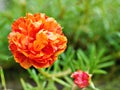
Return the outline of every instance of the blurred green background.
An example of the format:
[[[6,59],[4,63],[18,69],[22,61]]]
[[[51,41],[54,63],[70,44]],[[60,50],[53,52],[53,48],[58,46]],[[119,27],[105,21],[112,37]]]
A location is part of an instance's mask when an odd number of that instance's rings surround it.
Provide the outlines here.
[[[18,83],[18,78],[15,77],[17,74],[19,71],[21,74],[20,75],[26,77],[28,73],[24,73],[25,69],[24,71],[19,65],[14,62],[12,55],[9,50],[8,47],[8,40],[7,38],[8,34],[11,30],[11,24],[18,18],[22,16],[25,16],[26,12],[33,13],[46,13],[47,16],[53,17],[60,23],[63,28],[63,33],[67,36],[68,40],[68,47],[72,48],[72,52],[79,52],[78,49],[81,49],[85,54],[85,55],[89,56],[90,49],[93,45],[95,47],[96,51],[93,55],[94,56],[101,51],[102,56],[107,59],[106,61],[109,67],[102,65],[103,69],[105,69],[108,73],[104,75],[103,74],[99,74],[94,77],[97,86],[103,90],[119,90],[120,86],[119,84],[120,78],[120,26],[120,0],[0,0],[0,66],[5,70],[5,74],[7,81],[11,80],[11,78],[15,78],[13,83]],[[8,87],[13,88],[17,88],[11,85],[7,82],[8,86]],[[76,59],[76,55],[72,58]],[[104,74],[105,72],[100,71]],[[63,54],[61,57],[65,56]],[[15,89],[18,90],[20,89]]]

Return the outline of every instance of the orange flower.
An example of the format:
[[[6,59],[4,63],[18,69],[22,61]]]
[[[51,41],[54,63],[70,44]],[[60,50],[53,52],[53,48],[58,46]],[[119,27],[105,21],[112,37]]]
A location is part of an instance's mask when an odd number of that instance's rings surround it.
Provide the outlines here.
[[[42,14],[35,14],[33,15],[27,12],[26,17],[22,17],[16,20],[12,25],[12,33],[11,31],[8,37],[9,41],[9,47],[13,55],[16,62],[20,63],[21,66],[26,69],[32,66],[33,66],[36,68],[45,68],[50,66],[54,63],[58,56],[58,55],[62,53],[66,48],[67,39],[66,38],[62,32],[62,28],[61,27],[56,21],[56,20],[41,13]]]

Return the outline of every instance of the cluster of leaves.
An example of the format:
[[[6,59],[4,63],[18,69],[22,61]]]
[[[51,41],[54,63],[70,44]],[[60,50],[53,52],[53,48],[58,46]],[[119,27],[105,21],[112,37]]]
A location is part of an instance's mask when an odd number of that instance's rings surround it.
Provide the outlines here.
[[[57,86],[60,85],[64,86],[62,90],[68,90],[72,88],[73,84],[73,82],[70,76],[71,73],[76,71],[77,70],[81,70],[86,71],[92,75],[97,74],[105,74],[107,73],[104,69],[114,64],[114,62],[112,56],[108,55],[105,55],[106,53],[105,49],[99,49],[97,52],[95,45],[92,45],[88,48],[91,50],[88,50],[89,52],[84,53],[83,50],[79,49],[75,52],[75,50],[70,45],[67,50],[65,54],[64,52],[54,64],[53,66],[45,69],[42,69],[42,73],[41,70],[39,74],[37,73],[39,72],[34,69],[28,70],[29,73],[31,77],[36,84],[36,86],[32,86],[28,83],[27,83],[22,79],[21,78],[21,82],[24,88],[24,90],[40,90],[38,89],[45,90],[57,90]],[[59,84],[56,84],[57,83]]]
[[[0,49],[1,47],[0,54],[0,65],[2,65],[2,67],[9,67],[14,64],[12,59],[8,59],[11,55],[11,54],[8,48],[8,43],[7,36],[11,29],[11,25],[13,21],[19,17],[24,16],[25,16],[26,12],[34,13],[38,13],[40,12],[45,13],[49,16],[53,17],[60,23],[63,28],[63,32],[64,32],[68,39],[68,47],[65,53],[62,54],[52,67],[43,70],[47,72],[48,73],[55,73],[59,72],[64,71],[70,68],[73,72],[80,69],[87,71],[91,74],[106,74],[105,68],[110,66],[114,64],[116,59],[116,61],[120,59],[120,30],[119,26],[120,22],[119,12],[120,6],[120,1],[118,0],[86,0],[43,0],[18,0],[20,1],[14,0],[3,0],[4,8],[1,10],[0,8],[0,19],[1,17],[0,26]],[[54,88],[52,90],[56,90],[54,86],[56,81],[51,79],[47,79],[44,75],[38,74],[38,76],[36,70],[32,69],[33,70],[28,70],[29,73],[32,78],[35,82],[37,86],[38,87],[33,87],[22,79],[21,80],[24,90],[30,89],[33,90],[33,89],[37,90],[41,87],[46,88],[45,90],[51,90],[46,86]],[[70,78],[70,74],[69,74],[64,77],[59,77],[63,79],[62,82],[58,77],[57,82],[68,88],[73,84]],[[38,86],[41,85],[43,86]]]

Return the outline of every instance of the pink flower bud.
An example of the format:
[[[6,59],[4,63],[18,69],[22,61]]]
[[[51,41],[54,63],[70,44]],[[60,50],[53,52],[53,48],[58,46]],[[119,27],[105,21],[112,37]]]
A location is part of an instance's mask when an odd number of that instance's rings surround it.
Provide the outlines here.
[[[78,87],[83,88],[87,87],[89,84],[90,79],[90,75],[87,73],[80,70],[75,72],[70,76],[73,78],[74,78],[74,82]]]

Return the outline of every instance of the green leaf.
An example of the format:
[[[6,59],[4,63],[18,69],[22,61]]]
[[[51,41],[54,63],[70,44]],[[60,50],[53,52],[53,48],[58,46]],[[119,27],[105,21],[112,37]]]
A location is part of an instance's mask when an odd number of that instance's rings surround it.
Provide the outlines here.
[[[32,70],[28,69],[28,71],[31,77],[36,83],[39,87],[39,79],[37,74],[35,70],[36,69],[30,69]]]
[[[1,81],[3,88],[6,90],[6,83],[5,79],[4,72],[2,68],[3,67],[0,67],[0,71]]]
[[[106,74],[108,73],[104,70],[98,69],[96,70],[94,70],[93,73],[98,74]]]
[[[56,72],[60,70],[59,64],[60,62],[60,60],[56,60],[54,64],[54,72]],[[50,67],[49,71],[51,69]],[[47,69],[47,71],[48,71],[48,70]]]
[[[70,63],[70,67],[73,73],[74,72],[75,72],[75,66],[78,66],[76,64],[74,67],[74,64],[72,64],[76,61],[72,61],[74,62]]]
[[[45,90],[57,90],[57,89],[53,81],[48,81],[47,89],[46,87]]]
[[[8,60],[14,60],[13,54],[12,56],[10,56],[9,55]]]
[[[83,60],[80,54],[78,53],[77,52],[78,61],[79,69],[84,69],[85,63],[84,65]]]
[[[73,83],[73,81],[67,76],[64,77],[64,78],[68,83],[72,85]]]
[[[27,86],[24,80],[21,78],[20,80],[23,88],[24,90],[28,90]]]
[[[104,68],[114,65],[115,62],[113,61],[108,61],[110,62],[105,62],[98,65],[98,68]]]
[[[3,60],[8,60],[9,56],[8,56],[4,54],[0,54],[0,59]]]
[[[89,64],[94,64],[96,60],[95,61],[96,55],[96,48],[94,44],[89,47],[90,48],[89,51],[90,49],[90,54],[89,58],[91,63]]]
[[[106,49],[104,48],[100,49],[98,50],[100,50],[97,57],[100,59],[104,54],[106,51]]]
[[[93,73],[93,70],[96,68],[98,60],[97,57],[96,51],[96,47],[93,43],[91,46],[90,44],[89,51],[89,58],[88,56],[89,60],[89,65],[90,71],[89,69],[90,73]]]
[[[84,54],[82,50],[78,50],[77,53],[78,58],[83,60],[87,66],[89,63],[88,57]],[[81,56],[81,57],[80,58],[80,56]]]
[[[107,56],[106,56],[102,58],[101,58],[100,62],[105,62],[110,60],[114,57],[109,55]]]

